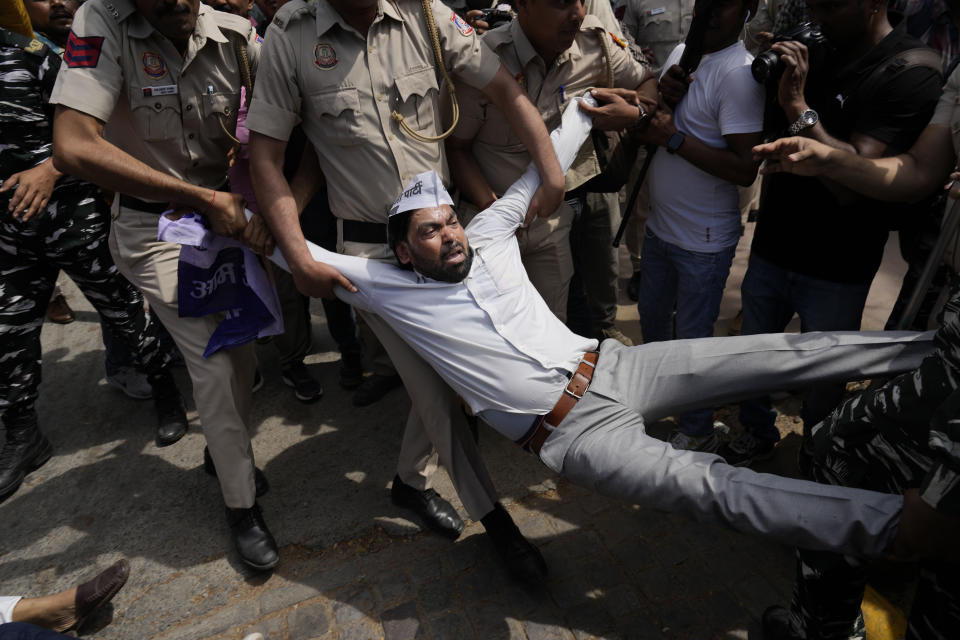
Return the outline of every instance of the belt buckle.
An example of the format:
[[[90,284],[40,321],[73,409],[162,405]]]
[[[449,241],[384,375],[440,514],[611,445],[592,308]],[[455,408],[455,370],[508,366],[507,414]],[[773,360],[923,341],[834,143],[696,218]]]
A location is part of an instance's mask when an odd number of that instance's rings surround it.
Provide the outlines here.
[[[581,394],[579,395],[570,390],[568,386],[564,388],[564,393],[574,398],[578,401],[584,396]]]

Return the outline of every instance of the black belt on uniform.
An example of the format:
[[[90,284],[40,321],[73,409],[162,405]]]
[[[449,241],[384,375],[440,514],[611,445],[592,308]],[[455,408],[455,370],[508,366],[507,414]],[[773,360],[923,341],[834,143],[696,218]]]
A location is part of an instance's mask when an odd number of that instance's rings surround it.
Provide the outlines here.
[[[343,237],[343,241],[372,244],[387,244],[387,225],[383,223],[375,223],[352,220],[341,219],[342,225]]]
[[[124,194],[119,194],[119,200],[120,206],[138,211],[160,215],[171,208],[170,203],[166,202],[155,202],[147,201]]]

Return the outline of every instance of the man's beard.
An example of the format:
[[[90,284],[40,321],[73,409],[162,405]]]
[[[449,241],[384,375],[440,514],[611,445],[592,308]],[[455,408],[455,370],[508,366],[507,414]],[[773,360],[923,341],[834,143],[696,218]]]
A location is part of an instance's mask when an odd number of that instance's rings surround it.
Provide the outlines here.
[[[462,243],[456,242],[449,250],[444,252],[439,261],[435,262],[421,262],[416,255],[412,261],[417,272],[424,276],[441,282],[456,283],[462,282],[469,273],[471,268],[474,252],[472,247],[465,250],[464,260],[457,264],[446,266],[443,261],[452,252],[463,247]]]

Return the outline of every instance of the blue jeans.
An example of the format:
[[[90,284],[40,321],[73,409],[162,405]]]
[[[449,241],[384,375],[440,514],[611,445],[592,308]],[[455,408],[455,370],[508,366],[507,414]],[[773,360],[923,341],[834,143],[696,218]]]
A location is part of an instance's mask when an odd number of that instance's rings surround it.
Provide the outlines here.
[[[9,623],[0,625],[0,640],[54,640],[71,637],[56,632],[24,623]]]
[[[736,250],[736,244],[714,253],[689,251],[662,240],[646,228],[641,254],[641,276],[638,307],[644,343],[664,340],[709,337],[713,335],[724,288]],[[677,416],[677,430],[691,436],[709,435],[713,431],[712,409],[702,409]],[[676,307],[676,337],[673,331],[673,313]]]
[[[743,322],[742,335],[782,332],[796,312],[801,319],[801,332],[859,330],[863,311],[870,285],[833,282],[807,276],[781,268],[757,256],[751,256],[742,287]],[[804,425],[804,436],[818,422],[827,416],[841,401],[845,385],[840,382],[810,388],[805,396],[801,415]],[[776,441],[781,437],[775,426],[776,415],[767,396],[741,402],[740,421],[756,438]]]

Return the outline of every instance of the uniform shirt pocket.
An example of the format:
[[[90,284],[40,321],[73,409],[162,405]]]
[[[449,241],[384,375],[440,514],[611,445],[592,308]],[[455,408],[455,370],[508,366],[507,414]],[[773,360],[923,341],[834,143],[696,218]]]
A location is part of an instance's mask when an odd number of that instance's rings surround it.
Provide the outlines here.
[[[183,124],[181,118],[181,107],[179,95],[144,96],[141,87],[131,87],[130,102],[134,124],[143,137],[145,141],[151,142],[175,140],[181,137],[183,130]]]
[[[209,138],[228,138],[227,132],[231,136],[235,135],[237,120],[237,114],[240,97],[238,92],[223,92],[219,93],[205,94],[198,97],[203,118],[202,131]]]
[[[411,72],[399,77],[395,81],[398,99],[397,111],[403,116],[405,121],[414,129],[432,135],[432,129],[436,121],[435,110],[439,95],[437,80],[433,67],[426,67]]]
[[[318,92],[307,96],[312,108],[305,110],[305,119],[308,131],[315,132],[323,140],[328,143],[342,146],[359,144],[363,139],[360,121],[360,102],[358,88],[341,88],[331,91]]]
[[[664,5],[659,7],[653,7],[644,13],[644,25],[638,37],[638,41],[641,45],[646,46],[651,43],[676,39],[680,32],[680,23],[681,17],[679,9],[676,5]]]

